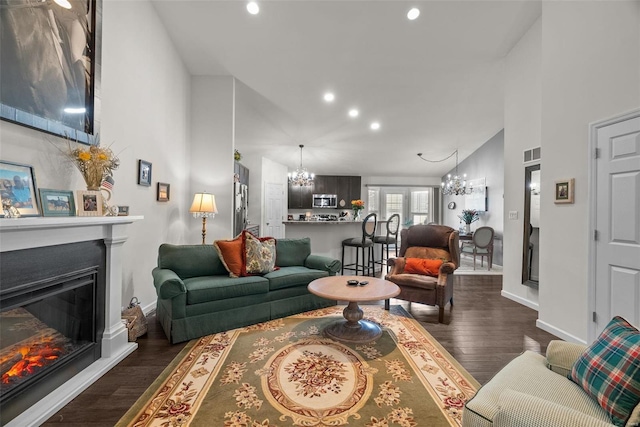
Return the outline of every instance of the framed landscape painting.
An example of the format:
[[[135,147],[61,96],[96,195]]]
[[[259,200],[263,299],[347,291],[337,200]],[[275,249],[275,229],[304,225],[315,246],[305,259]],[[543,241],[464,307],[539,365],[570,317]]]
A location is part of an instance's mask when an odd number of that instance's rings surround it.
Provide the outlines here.
[[[34,172],[32,166],[9,162],[0,161],[0,197],[3,207],[6,205],[17,209],[20,215],[24,217],[29,216],[40,216]]]
[[[44,189],[39,189],[42,208],[43,216],[76,216],[76,210],[73,192],[71,191]]]
[[[68,0],[65,7],[54,1],[10,3],[2,7],[2,24],[0,28],[2,73],[0,73],[0,118],[8,121],[87,144],[96,144],[99,125],[100,99],[95,95],[100,92],[101,20],[102,0]]]

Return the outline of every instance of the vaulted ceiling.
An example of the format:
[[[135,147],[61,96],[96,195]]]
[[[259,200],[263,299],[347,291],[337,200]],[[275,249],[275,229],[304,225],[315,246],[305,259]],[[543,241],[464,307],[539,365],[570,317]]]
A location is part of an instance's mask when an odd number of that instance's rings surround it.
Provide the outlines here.
[[[246,116],[260,117],[263,125],[242,122],[242,114],[237,114],[236,147],[246,155],[262,155],[295,170],[299,163],[299,144],[304,144],[304,165],[311,171],[322,174],[355,174],[385,176],[440,176],[455,166],[454,160],[434,164],[425,162],[415,156],[419,151],[428,159],[443,159],[458,147],[461,161],[503,128],[504,58],[540,15],[540,1],[303,1],[261,1],[259,15],[248,14],[245,1],[181,0],[155,0],[154,6],[192,75],[233,75],[239,82],[237,89],[238,105],[247,110]],[[421,10],[419,18],[411,22],[405,16],[412,6]],[[335,101],[327,104],[322,97],[327,90],[335,93]],[[347,111],[356,106],[361,114],[356,118],[349,117]],[[372,121],[380,122],[380,129],[374,132],[369,126]]]

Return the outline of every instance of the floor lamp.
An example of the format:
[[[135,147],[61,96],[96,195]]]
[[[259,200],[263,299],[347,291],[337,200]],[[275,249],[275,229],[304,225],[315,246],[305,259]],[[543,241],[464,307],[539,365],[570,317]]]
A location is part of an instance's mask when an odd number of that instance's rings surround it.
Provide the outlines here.
[[[214,218],[217,211],[215,200],[215,196],[212,194],[203,192],[201,193],[196,193],[191,207],[189,211],[195,218],[202,217],[202,244],[205,245],[206,229],[206,218]]]

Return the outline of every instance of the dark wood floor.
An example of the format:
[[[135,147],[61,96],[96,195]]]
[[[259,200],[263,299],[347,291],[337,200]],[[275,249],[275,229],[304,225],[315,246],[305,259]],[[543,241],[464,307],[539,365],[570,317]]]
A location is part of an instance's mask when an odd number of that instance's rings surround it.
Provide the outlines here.
[[[455,276],[454,307],[450,313],[447,308],[443,325],[437,322],[437,308],[395,300],[391,302],[403,305],[481,384],[486,383],[494,374],[512,359],[526,349],[544,353],[548,342],[555,337],[535,327],[537,312],[500,296],[503,276]],[[53,425],[74,427],[87,426],[113,426],[179,352],[185,344],[170,345],[155,317],[149,317],[149,333],[138,340],[139,348],[51,418],[43,425]]]

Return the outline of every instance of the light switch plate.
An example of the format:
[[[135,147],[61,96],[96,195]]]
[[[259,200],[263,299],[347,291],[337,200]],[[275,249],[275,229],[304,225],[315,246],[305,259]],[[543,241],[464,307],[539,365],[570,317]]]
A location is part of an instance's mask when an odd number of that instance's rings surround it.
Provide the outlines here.
[[[518,211],[509,211],[509,220],[517,220],[518,218]]]

